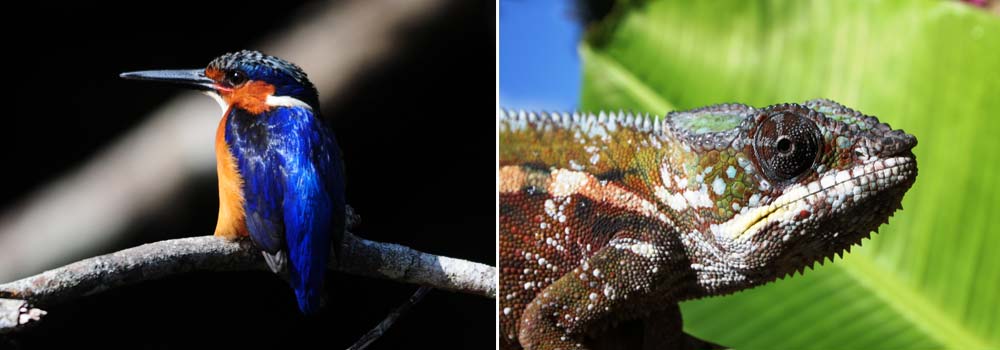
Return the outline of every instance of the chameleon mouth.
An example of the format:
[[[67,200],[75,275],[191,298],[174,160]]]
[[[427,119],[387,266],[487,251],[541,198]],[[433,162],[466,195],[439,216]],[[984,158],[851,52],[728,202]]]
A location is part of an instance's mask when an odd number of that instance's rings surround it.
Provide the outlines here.
[[[845,205],[850,206],[877,195],[893,187],[913,182],[916,176],[916,161],[912,156],[903,156],[882,159],[856,166],[849,169],[828,174],[806,185],[796,184],[769,204],[752,209],[719,226],[717,233],[731,232],[734,239],[746,239],[755,235],[772,222],[797,222],[801,218],[811,217],[817,210],[836,211],[847,209]]]

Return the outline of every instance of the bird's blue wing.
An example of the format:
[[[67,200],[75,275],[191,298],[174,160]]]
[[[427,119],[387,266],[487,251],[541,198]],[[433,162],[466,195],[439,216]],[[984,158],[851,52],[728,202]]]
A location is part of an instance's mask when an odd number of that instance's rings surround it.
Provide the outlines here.
[[[291,284],[295,290],[300,308],[305,314],[318,311],[323,290],[324,275],[328,264],[332,242],[339,242],[344,228],[344,192],[342,163],[340,153],[332,134],[310,110],[302,108],[280,108],[271,113],[272,122],[280,130],[280,134],[290,136],[272,144],[281,157],[284,171],[284,194],[282,207],[289,262],[288,270]]]
[[[247,228],[253,241],[262,249],[272,270],[287,270],[291,285],[295,290],[300,310],[307,314],[319,311],[325,271],[329,260],[331,245],[339,243],[344,231],[345,211],[343,168],[340,152],[333,135],[307,107],[286,107],[274,109],[261,115],[252,115],[241,111],[231,112],[226,141],[230,141],[243,179]]]

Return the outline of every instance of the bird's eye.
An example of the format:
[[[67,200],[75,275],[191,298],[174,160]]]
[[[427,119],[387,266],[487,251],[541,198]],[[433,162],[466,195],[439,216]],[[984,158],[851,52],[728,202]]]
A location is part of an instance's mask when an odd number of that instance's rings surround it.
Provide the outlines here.
[[[231,86],[238,86],[246,82],[248,78],[247,78],[246,74],[241,71],[237,70],[231,70],[226,73],[224,80],[225,83]]]
[[[814,122],[809,119],[790,112],[778,112],[767,117],[758,127],[753,140],[753,146],[758,161],[765,175],[772,180],[779,182],[791,180],[805,173],[817,160],[821,146],[820,133]]]

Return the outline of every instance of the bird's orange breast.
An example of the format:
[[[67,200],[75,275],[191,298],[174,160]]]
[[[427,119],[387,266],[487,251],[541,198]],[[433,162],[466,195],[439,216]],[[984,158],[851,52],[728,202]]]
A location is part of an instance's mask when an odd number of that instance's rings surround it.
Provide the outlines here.
[[[220,205],[217,224],[214,235],[230,240],[249,235],[245,223],[244,200],[242,189],[243,180],[238,171],[236,161],[225,139],[225,129],[229,111],[226,111],[218,126],[215,143],[215,149],[217,161],[217,169]]]

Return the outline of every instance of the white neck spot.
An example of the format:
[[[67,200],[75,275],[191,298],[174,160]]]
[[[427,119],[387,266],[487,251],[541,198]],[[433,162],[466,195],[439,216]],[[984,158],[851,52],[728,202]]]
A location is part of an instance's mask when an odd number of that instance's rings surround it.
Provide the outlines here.
[[[293,97],[287,96],[278,96],[268,95],[265,100],[265,103],[270,106],[300,107],[306,108],[312,110],[311,106],[304,102],[300,100]]]

